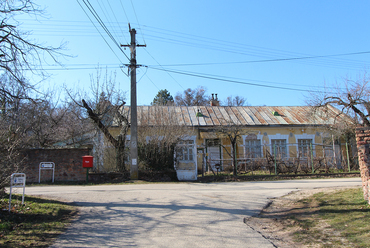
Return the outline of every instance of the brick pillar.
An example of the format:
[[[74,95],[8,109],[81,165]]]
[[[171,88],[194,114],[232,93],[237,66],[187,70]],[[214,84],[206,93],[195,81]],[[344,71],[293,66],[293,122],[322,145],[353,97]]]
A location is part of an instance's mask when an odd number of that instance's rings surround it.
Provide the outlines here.
[[[357,127],[356,130],[356,141],[357,145],[358,153],[359,166],[361,175],[363,192],[364,196],[364,198],[370,205],[370,172],[369,174],[370,168],[370,148],[369,150],[370,144],[370,127]]]

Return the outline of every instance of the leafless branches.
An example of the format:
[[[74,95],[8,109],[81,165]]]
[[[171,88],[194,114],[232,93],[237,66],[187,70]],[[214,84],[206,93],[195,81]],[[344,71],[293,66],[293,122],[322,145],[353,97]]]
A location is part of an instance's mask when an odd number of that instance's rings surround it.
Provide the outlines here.
[[[247,102],[245,98],[237,95],[238,96],[228,96],[226,99],[226,100],[223,105],[228,106],[243,106],[247,105]]]
[[[30,0],[20,0],[18,1],[1,1],[0,6],[1,19],[0,24],[0,68],[7,73],[9,78],[10,78],[26,91],[34,88],[34,85],[27,81],[25,75],[26,72],[31,72],[38,75],[42,80],[45,76],[41,65],[49,60],[50,62],[59,64],[58,58],[65,55],[61,52],[64,46],[54,47],[41,45],[34,41],[28,39],[29,33],[21,30],[19,27],[20,25],[16,19],[20,14],[32,14],[39,15],[43,12]],[[7,97],[15,97],[6,89],[2,88],[0,94]]]
[[[125,159],[127,155],[125,150],[126,144],[126,137],[129,127],[128,119],[126,114],[121,111],[125,103],[124,98],[126,94],[116,89],[116,73],[108,73],[106,70],[104,75],[98,67],[96,75],[90,75],[91,81],[90,79],[91,84],[89,96],[78,93],[73,93],[71,89],[66,91],[72,100],[79,108],[84,110],[94,128],[89,131],[91,135],[89,136],[95,146],[97,160],[101,161],[103,163],[104,158],[99,156],[103,156],[105,147],[103,140],[100,140],[100,133],[102,133],[107,141],[115,148],[116,158],[116,169],[122,171],[126,171],[125,163]],[[116,131],[118,129],[119,133],[112,133],[109,129],[113,127]]]
[[[206,94],[206,89],[203,87],[199,87],[195,89],[189,89],[191,88],[185,89],[183,93],[178,93],[175,97],[175,104],[178,106],[209,106],[210,104],[210,99]]]
[[[237,144],[241,139],[243,134],[244,135],[250,133],[255,133],[252,131],[247,131],[241,126],[236,124],[231,122],[226,125],[220,126],[215,129],[215,131],[218,137],[226,138],[230,141],[231,147],[230,151],[224,146],[222,146],[223,148],[232,159],[233,173],[234,176],[237,176]]]
[[[21,25],[17,20],[22,14],[38,16],[43,15],[43,11],[31,0],[4,1],[0,1],[0,69],[3,73],[0,77],[0,158],[0,192],[10,173],[16,172],[20,162],[19,152],[21,148],[36,147],[47,147],[51,145],[62,138],[68,138],[65,134],[64,121],[71,117],[70,110],[67,106],[57,106],[55,102],[51,101],[46,94],[40,94],[36,88],[36,83],[31,82],[26,78],[32,73],[37,76],[40,81],[46,78],[43,68],[43,63],[58,63],[58,59],[62,54],[63,45],[56,47],[46,46],[34,41],[29,38],[30,33],[21,30]]]
[[[323,93],[319,94],[312,94],[308,102],[316,111],[321,111],[333,106],[339,109],[341,113],[353,118],[353,124],[360,124],[366,126],[370,126],[369,118],[370,110],[370,96],[369,77],[365,71],[363,76],[355,80],[344,79],[342,86],[338,85],[330,88],[328,92]]]

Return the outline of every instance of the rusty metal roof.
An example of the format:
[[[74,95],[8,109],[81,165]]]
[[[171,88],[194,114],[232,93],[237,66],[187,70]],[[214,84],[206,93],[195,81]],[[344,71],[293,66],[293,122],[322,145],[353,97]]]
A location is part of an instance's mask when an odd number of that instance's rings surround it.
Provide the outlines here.
[[[240,106],[236,107],[222,106],[138,106],[138,125],[146,125],[150,126],[163,125],[184,125],[192,127],[207,127],[227,125],[249,126],[304,125],[329,125],[338,122],[338,118],[339,110],[331,106],[325,111],[318,111],[313,115],[312,107],[306,106],[293,106],[289,107],[269,106]],[[123,106],[122,111],[128,115],[130,122],[130,106]]]

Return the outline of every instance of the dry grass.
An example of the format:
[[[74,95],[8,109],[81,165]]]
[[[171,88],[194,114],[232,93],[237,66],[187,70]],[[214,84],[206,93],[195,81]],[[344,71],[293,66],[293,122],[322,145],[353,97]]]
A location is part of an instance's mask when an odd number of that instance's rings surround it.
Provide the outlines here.
[[[4,198],[0,199],[1,208],[0,217],[0,247],[49,247],[60,234],[64,232],[66,228],[77,213],[76,208],[61,202],[31,197],[25,197],[24,205],[21,204],[21,197],[13,195],[11,211],[8,211],[8,198]]]
[[[279,199],[274,199],[271,205],[262,211],[258,218],[252,218],[246,221],[247,224],[261,233],[279,247],[370,247],[370,208],[368,204],[363,200],[362,189],[358,188],[349,188],[343,189],[333,188],[331,189],[320,189],[295,192]]]

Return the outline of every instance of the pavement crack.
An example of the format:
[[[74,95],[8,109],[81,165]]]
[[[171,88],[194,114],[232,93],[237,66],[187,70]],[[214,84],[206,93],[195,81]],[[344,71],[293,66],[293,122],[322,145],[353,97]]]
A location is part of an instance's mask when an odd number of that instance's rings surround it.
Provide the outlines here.
[[[278,248],[278,246],[277,246],[266,236],[261,232],[257,230],[252,226],[248,224],[248,219],[251,217],[244,217],[243,220],[244,223],[250,228],[254,231],[261,235],[263,238],[273,245],[273,247]]]

